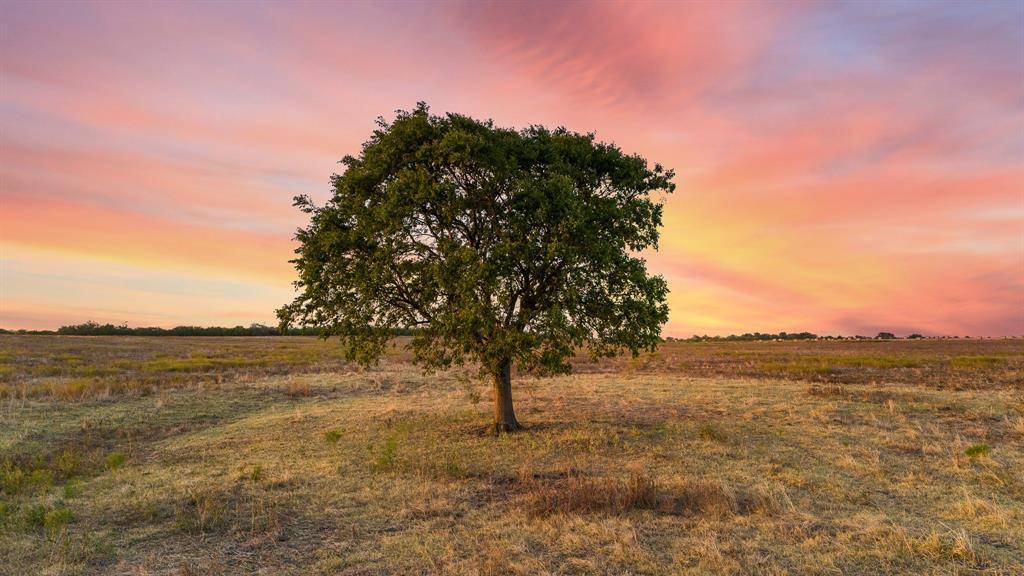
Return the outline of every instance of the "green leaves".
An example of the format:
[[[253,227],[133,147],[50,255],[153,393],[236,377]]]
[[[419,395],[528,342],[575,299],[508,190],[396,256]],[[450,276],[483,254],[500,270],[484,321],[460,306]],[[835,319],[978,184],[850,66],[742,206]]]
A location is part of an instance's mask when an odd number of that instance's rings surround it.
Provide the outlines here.
[[[346,156],[344,174],[332,176],[333,197],[319,208],[303,195],[294,204],[312,217],[308,227],[297,231],[297,299],[277,312],[283,324],[321,325],[325,336],[339,336],[350,358],[370,364],[382,354],[390,328],[420,328],[412,346],[417,362],[431,369],[474,360],[491,373],[507,359],[538,372],[567,372],[566,360],[577,347],[588,346],[596,356],[655,347],[667,315],[667,285],[662,277],[648,276],[644,261],[632,254],[657,244],[662,207],[648,198],[652,192],[671,193],[673,172],[595,140],[594,136],[535,126],[518,132],[456,114],[433,117],[423,103],[410,112],[399,112],[392,124],[382,121],[358,157]]]

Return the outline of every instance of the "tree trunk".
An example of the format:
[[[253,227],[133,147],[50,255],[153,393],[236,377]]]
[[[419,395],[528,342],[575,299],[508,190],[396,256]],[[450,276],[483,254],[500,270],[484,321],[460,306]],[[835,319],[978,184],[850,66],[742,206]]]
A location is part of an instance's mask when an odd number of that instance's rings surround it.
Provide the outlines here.
[[[494,429],[496,433],[511,432],[521,429],[514,412],[511,390],[511,360],[502,361],[494,375],[494,414],[495,418]]]

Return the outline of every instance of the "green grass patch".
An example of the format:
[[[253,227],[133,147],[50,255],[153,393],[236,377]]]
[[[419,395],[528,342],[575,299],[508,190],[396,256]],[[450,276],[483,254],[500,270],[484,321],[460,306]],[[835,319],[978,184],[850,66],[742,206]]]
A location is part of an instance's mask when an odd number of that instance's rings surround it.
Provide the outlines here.
[[[0,491],[6,494],[19,494],[37,492],[45,492],[53,483],[53,473],[49,470],[40,468],[29,470],[6,462],[4,466],[0,467]]]
[[[78,376],[87,377],[98,377],[109,376],[121,373],[123,370],[116,367],[108,366],[86,365],[82,366],[77,366],[73,369],[73,373]]]
[[[973,356],[961,356],[955,357],[949,360],[950,367],[956,369],[973,369],[996,368],[1005,366],[1008,362],[1007,357],[987,355],[977,355]]]
[[[62,503],[58,501],[53,507],[38,502],[21,505],[11,502],[0,502],[0,525],[3,529],[19,532],[33,532],[44,531],[52,535],[58,533],[67,525],[74,520],[74,513]]]
[[[786,359],[761,361],[758,365],[761,371],[786,375],[821,375],[825,376],[839,374],[845,371],[864,369],[876,369],[880,370],[914,368],[924,367],[927,363],[919,358],[899,356],[807,356]]]
[[[390,437],[384,443],[377,454],[372,466],[372,469],[377,472],[384,472],[393,470],[397,463],[398,441],[396,437]]]
[[[125,463],[127,459],[126,455],[121,452],[113,452],[108,454],[105,460],[105,465],[108,470],[116,470],[122,467]]]
[[[974,458],[984,456],[989,454],[991,448],[986,444],[980,443],[972,445],[965,450],[965,454],[970,457]]]

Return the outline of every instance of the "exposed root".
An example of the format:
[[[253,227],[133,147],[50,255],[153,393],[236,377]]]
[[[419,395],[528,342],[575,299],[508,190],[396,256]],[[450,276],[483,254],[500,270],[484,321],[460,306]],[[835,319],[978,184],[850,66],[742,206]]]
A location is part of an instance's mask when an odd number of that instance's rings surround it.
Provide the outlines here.
[[[515,420],[503,422],[496,422],[491,426],[491,430],[495,435],[499,435],[507,433],[511,433],[524,430],[523,426]]]

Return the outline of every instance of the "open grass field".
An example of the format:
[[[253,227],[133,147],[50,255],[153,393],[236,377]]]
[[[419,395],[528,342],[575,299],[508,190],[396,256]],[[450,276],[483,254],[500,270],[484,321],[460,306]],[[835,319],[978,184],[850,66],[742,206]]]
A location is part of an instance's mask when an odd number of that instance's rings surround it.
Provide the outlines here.
[[[1024,340],[667,343],[655,354],[595,363],[578,357],[575,375],[550,379],[515,376],[516,411],[528,431],[499,437],[485,433],[491,412],[489,385],[463,369],[424,376],[411,364],[400,340],[380,367],[363,371],[346,364],[332,344],[309,338],[188,338],[0,336],[0,574],[482,574],[1024,574]]]

